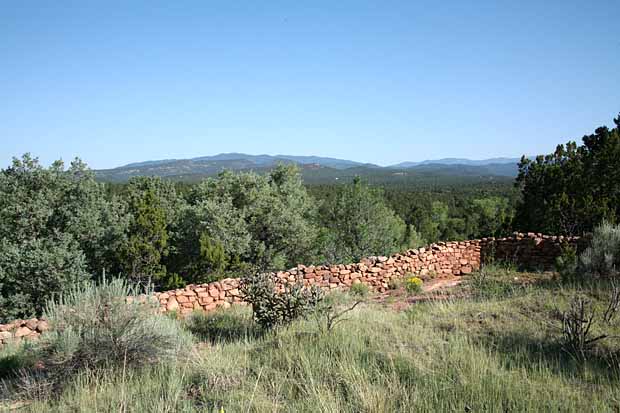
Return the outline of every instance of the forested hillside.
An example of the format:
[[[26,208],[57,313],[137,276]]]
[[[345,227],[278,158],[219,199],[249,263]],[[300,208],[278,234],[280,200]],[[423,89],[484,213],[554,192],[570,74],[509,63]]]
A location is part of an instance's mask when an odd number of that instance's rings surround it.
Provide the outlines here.
[[[180,182],[198,182],[207,177],[212,177],[225,170],[266,174],[279,164],[293,164],[299,167],[305,183],[322,184],[348,182],[357,176],[365,177],[369,181],[383,184],[400,183],[419,185],[426,184],[455,182],[470,183],[488,180],[497,180],[505,182],[515,177],[517,173],[518,159],[503,158],[475,161],[464,159],[445,159],[433,161],[411,162],[386,167],[347,160],[314,156],[262,155],[251,155],[236,153],[231,153],[187,159],[174,159],[139,162],[111,169],[95,170],[96,179],[106,182],[125,183],[134,176],[156,176]]]

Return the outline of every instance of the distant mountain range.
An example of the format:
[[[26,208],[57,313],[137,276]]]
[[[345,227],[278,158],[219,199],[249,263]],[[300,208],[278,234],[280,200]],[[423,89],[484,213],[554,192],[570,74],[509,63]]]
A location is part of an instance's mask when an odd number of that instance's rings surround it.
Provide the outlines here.
[[[296,163],[302,165],[313,164],[340,169],[344,169],[356,166],[366,165],[362,163],[348,160],[325,157],[311,156],[271,155],[251,155],[240,153],[223,153],[212,156],[206,156],[188,159],[173,159],[149,161],[129,164],[115,169],[126,168],[133,168],[150,167],[167,164],[181,163],[186,163],[191,162],[197,164],[201,164],[216,162],[224,164],[229,161],[234,165],[241,161],[257,167],[265,167],[277,165],[279,163]],[[374,165],[366,164],[370,166],[376,166]],[[233,165],[232,169],[236,169]]]
[[[493,158],[482,160],[473,160],[462,158],[446,158],[435,160],[427,160],[419,162],[404,162],[389,166],[391,168],[409,168],[424,165],[434,164],[445,165],[456,165],[479,166],[483,166],[505,164],[511,164],[515,165],[519,163],[520,158],[511,158],[501,157],[499,158]]]
[[[412,178],[418,176],[430,177],[435,176],[475,177],[482,178],[496,177],[509,178],[516,176],[519,158],[495,158],[483,160],[473,160],[457,158],[449,158],[416,162],[404,162],[386,167],[336,158],[311,156],[271,155],[251,155],[239,153],[225,153],[212,156],[206,156],[188,159],[177,159],[155,160],[133,163],[116,168],[94,171],[100,180],[115,182],[123,182],[135,176],[158,176],[178,180],[195,181],[209,176],[213,176],[224,170],[267,172],[279,163],[299,165],[305,180],[309,182],[326,183],[341,179],[346,180],[357,175],[367,177],[379,177],[383,180],[396,179]]]

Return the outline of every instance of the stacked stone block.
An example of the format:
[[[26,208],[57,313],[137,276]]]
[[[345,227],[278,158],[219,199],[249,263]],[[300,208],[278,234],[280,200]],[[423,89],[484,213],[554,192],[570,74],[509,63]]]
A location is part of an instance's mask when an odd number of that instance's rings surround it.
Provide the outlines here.
[[[48,330],[49,328],[47,321],[43,319],[32,318],[27,320],[16,320],[7,324],[0,324],[0,345],[16,341],[34,339],[38,338],[40,334]]]
[[[434,244],[427,248],[412,249],[389,257],[382,256],[365,258],[360,263],[348,264],[313,266],[300,265],[291,269],[274,273],[280,288],[284,285],[300,281],[308,286],[315,285],[327,290],[347,290],[352,284],[361,283],[368,285],[372,291],[382,292],[387,290],[391,279],[414,275],[425,278],[467,274],[480,267],[480,240],[452,242]],[[190,285],[183,289],[156,293],[163,311],[176,311],[183,315],[199,310],[210,311],[220,307],[226,308],[233,304],[243,304],[239,292],[239,280],[230,278],[207,284]]]

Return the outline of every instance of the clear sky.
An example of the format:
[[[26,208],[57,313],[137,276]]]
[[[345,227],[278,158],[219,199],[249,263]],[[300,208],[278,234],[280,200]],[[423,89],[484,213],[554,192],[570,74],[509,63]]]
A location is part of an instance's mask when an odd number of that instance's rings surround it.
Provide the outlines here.
[[[106,168],[141,160],[193,157],[229,152],[332,156],[386,165],[402,161],[446,157],[486,158],[551,152],[558,143],[577,138],[601,125],[610,125],[620,111],[620,0],[594,1],[549,0],[523,1],[284,1],[49,1],[9,0],[0,3],[0,167],[8,166],[11,157],[30,151],[45,163],[79,156],[94,168]]]

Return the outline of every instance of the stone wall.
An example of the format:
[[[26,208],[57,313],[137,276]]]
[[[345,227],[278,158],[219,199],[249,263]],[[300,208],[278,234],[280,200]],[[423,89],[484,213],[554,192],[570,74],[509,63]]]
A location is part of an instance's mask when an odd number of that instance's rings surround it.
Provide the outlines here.
[[[48,330],[49,327],[47,321],[43,319],[32,318],[27,320],[16,320],[7,324],[0,324],[0,345],[7,343],[11,341],[16,341],[34,339],[38,338],[40,334]]]
[[[306,285],[316,285],[326,289],[348,289],[352,284],[361,283],[368,285],[373,291],[385,291],[391,279],[403,277],[407,274],[417,275],[423,278],[431,276],[461,275],[470,273],[480,265],[480,241],[471,241],[439,243],[426,248],[412,249],[400,254],[395,254],[389,257],[369,257],[358,263],[326,266],[308,266],[300,265],[289,270],[274,273],[281,284],[301,281]],[[241,302],[238,279],[225,279],[220,281],[201,285],[190,285],[185,288],[156,294],[163,311],[177,311],[185,315],[199,308],[208,311],[221,307],[225,308]]]
[[[326,266],[308,266],[300,265],[288,270],[275,273],[280,284],[302,281],[306,285],[316,285],[328,290],[340,289],[345,290],[355,283],[367,284],[373,291],[382,292],[386,290],[391,280],[410,275],[416,275],[423,279],[434,277],[459,276],[470,273],[479,268],[482,262],[487,262],[493,259],[500,261],[509,261],[522,268],[552,269],[556,257],[561,254],[563,244],[567,242],[574,246],[579,246],[580,239],[530,233],[526,234],[516,233],[507,238],[491,238],[454,242],[442,242],[423,248],[413,249],[387,257],[369,257],[358,263]],[[229,278],[212,283],[197,285],[189,285],[182,289],[154,293],[160,304],[162,312],[176,311],[183,316],[195,310],[211,311],[221,307],[226,309],[232,305],[245,305],[241,298],[239,290],[239,278]],[[32,319],[27,321],[19,320],[12,323],[0,326],[0,344],[10,340],[35,337],[47,328],[47,323],[43,320]]]
[[[368,285],[373,291],[382,292],[386,290],[391,279],[404,277],[406,275],[416,275],[423,279],[431,277],[459,276],[470,273],[479,268],[482,262],[487,262],[491,260],[512,262],[520,268],[549,270],[553,268],[556,257],[561,254],[563,244],[567,242],[576,247],[580,239],[530,233],[526,234],[516,233],[512,237],[437,243],[425,248],[413,249],[387,257],[370,257],[358,263],[326,266],[308,266],[300,265],[287,271],[282,271],[275,274],[281,283],[290,283],[300,280],[306,285],[317,285],[325,289],[348,289],[353,283],[362,283]],[[239,279],[225,279],[218,282],[199,285],[190,285],[185,288],[156,294],[163,311],[176,311],[183,315],[201,309],[208,311],[221,307],[226,308],[234,304],[243,304],[239,294]]]
[[[521,233],[515,233],[512,237],[495,239],[496,238],[483,238],[481,241],[481,258],[482,262],[488,262],[493,260],[513,263],[521,269],[535,269],[550,270],[554,269],[555,261],[558,256],[562,254],[562,249],[565,244],[569,244],[578,250],[582,250],[587,242],[587,238],[558,236],[554,236],[532,233],[523,234]]]

